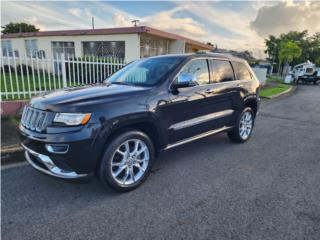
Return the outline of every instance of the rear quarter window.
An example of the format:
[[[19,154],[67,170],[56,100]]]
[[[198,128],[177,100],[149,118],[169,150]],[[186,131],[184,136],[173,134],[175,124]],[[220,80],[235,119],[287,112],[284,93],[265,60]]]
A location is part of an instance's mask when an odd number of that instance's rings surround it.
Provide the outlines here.
[[[214,59],[210,61],[212,61],[213,69],[213,82],[217,83],[222,82],[234,81],[234,73],[231,65],[229,61],[225,60],[218,60]]]
[[[244,63],[240,62],[232,62],[232,63],[236,77],[237,80],[248,80],[252,79],[252,75],[247,67]]]

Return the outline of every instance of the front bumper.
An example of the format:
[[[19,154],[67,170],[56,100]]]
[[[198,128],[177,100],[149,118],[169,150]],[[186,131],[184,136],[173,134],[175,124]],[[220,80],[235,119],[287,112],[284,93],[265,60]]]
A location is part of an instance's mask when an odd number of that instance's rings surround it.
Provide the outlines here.
[[[19,129],[21,145],[24,147],[26,160],[35,168],[50,175],[62,178],[75,178],[82,177],[91,173],[95,170],[100,159],[102,150],[103,150],[104,138],[99,132],[99,125],[95,124],[91,124],[75,131],[63,132],[54,134],[33,132],[20,125]],[[51,151],[50,146],[66,146],[65,151]]]
[[[64,170],[55,165],[54,163],[49,156],[38,153],[30,149],[24,145],[22,143],[22,147],[23,147],[25,151],[25,155],[26,159],[30,164],[32,166],[36,169],[42,172],[55,177],[66,179],[75,179],[85,177],[89,174],[79,174],[75,173],[77,172]]]

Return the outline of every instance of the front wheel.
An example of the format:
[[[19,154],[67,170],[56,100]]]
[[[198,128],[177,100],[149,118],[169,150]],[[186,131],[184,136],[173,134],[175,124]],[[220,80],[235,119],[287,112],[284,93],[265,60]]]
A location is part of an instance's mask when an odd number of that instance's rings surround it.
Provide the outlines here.
[[[247,141],[251,136],[254,124],[254,121],[255,115],[253,111],[250,107],[246,107],[242,112],[238,118],[234,127],[232,131],[228,132],[228,135],[231,141],[238,143],[243,143]]]
[[[124,192],[132,190],[140,185],[149,176],[153,163],[154,149],[153,144],[149,137],[140,131],[128,131],[115,137],[107,147],[101,162],[99,170],[99,177],[103,184],[107,185],[120,192]]]

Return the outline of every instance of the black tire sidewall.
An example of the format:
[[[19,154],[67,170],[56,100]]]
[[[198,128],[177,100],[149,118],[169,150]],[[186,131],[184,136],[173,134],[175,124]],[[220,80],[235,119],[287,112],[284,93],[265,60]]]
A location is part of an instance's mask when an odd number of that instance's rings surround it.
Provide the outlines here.
[[[102,158],[99,169],[99,178],[103,184],[109,186],[115,190],[121,192],[126,192],[132,190],[136,188],[143,183],[150,173],[154,161],[154,157],[155,153],[153,143],[147,135],[142,132],[133,130],[131,131],[129,130],[115,137],[108,145]],[[150,157],[148,166],[142,178],[136,182],[130,185],[122,185],[115,181],[111,173],[111,165],[110,163],[115,152],[119,146],[122,143],[130,139],[137,139],[141,140],[145,143],[148,148]]]

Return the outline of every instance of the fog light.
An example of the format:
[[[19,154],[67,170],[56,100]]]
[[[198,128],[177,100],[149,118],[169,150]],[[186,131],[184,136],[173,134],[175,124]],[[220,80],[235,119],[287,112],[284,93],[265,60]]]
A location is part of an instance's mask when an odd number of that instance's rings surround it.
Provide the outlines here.
[[[69,149],[69,145],[63,144],[46,144],[45,146],[48,152],[58,154],[63,154],[67,153],[68,149]]]

